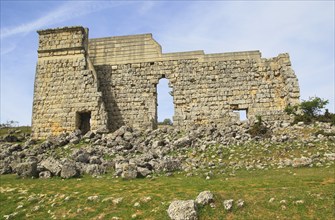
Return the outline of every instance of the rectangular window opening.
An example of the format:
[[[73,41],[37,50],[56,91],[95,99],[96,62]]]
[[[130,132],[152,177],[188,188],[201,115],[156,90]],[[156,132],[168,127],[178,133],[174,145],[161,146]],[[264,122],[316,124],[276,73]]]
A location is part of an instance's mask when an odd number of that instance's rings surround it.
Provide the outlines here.
[[[248,120],[248,114],[247,109],[237,109],[232,112],[236,113],[238,116],[240,121],[244,121]]]

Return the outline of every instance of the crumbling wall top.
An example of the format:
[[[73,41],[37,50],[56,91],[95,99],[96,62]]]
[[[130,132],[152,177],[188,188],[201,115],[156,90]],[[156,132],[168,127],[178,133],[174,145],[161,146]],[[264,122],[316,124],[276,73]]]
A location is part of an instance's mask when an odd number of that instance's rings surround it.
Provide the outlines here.
[[[79,30],[83,32],[83,33],[87,30],[89,29],[87,28],[85,28],[81,26],[65,26],[67,27],[55,28],[51,28],[38,30],[37,33],[40,35],[54,33],[60,32],[73,31]]]

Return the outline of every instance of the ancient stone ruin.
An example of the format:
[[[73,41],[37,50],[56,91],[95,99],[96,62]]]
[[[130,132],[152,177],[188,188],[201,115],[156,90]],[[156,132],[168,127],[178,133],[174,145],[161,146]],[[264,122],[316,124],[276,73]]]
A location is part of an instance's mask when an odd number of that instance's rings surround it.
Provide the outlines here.
[[[218,126],[223,126],[233,120],[237,120],[237,111],[246,111],[249,120],[261,115],[263,120],[270,121],[287,120],[288,116],[283,111],[286,105],[299,103],[299,90],[298,81],[291,67],[291,63],[288,54],[282,54],[270,59],[263,59],[259,51],[206,54],[202,51],[163,53],[161,47],[153,38],[151,34],[147,34],[88,39],[88,29],[79,26],[42,30],[38,31],[39,37],[38,60],[36,70],[34,93],[32,125],[34,138],[45,138],[50,135],[58,135],[64,132],[70,132],[79,129],[84,133],[90,130],[95,131],[99,129],[113,131],[124,125],[144,129],[157,127],[157,85],[160,79],[167,78],[173,90],[174,112],[173,123],[177,128],[186,129],[192,126],[214,124]]]

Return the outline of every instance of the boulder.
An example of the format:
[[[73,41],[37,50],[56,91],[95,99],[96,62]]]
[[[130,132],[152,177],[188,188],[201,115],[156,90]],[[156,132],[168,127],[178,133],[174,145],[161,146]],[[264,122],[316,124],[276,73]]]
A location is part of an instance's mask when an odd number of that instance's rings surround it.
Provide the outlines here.
[[[196,205],[194,201],[195,200],[190,200],[184,201],[180,200],[176,200],[171,203],[167,211],[169,216],[172,220],[198,220],[197,212],[196,209]]]
[[[61,172],[62,168],[62,167],[61,163],[52,157],[50,157],[45,160],[44,159],[41,163],[41,167],[42,166],[49,171],[55,176],[59,176]]]
[[[25,163],[21,163],[17,164],[16,169],[17,175],[23,178],[37,177],[38,176],[37,167],[37,163],[35,162],[23,162]]]
[[[199,194],[196,199],[195,202],[198,204],[202,205],[206,205],[211,203],[214,202],[214,195],[209,191],[204,191],[200,193]]]
[[[151,174],[153,172],[147,168],[143,167],[137,167],[137,171],[140,176],[145,177]]]
[[[176,171],[174,170],[179,170],[181,167],[181,161],[176,159],[168,159],[166,160],[162,160],[156,165],[155,170],[167,172]]]
[[[124,164],[123,166],[123,170],[121,176],[124,179],[133,179],[137,177],[137,170],[135,165],[133,164]]]
[[[82,149],[80,149],[78,150],[73,152],[72,156],[75,161],[78,162],[85,163],[89,163],[90,155],[89,153]]]
[[[88,131],[83,137],[83,139],[90,139],[94,138],[95,134],[94,132],[90,131]]]
[[[12,167],[11,167],[9,162],[5,160],[0,160],[0,175],[7,174],[13,173],[12,172]]]
[[[68,161],[66,161],[62,166],[61,172],[60,175],[61,177],[66,179],[74,177],[76,177],[80,174],[79,173],[74,162]]]
[[[18,142],[19,140],[20,139],[16,136],[11,134],[9,134],[5,136],[4,135],[3,140],[6,142]]]
[[[96,164],[89,164],[85,166],[85,173],[86,173],[93,176],[98,176],[103,174],[107,171],[106,170],[103,166]]]

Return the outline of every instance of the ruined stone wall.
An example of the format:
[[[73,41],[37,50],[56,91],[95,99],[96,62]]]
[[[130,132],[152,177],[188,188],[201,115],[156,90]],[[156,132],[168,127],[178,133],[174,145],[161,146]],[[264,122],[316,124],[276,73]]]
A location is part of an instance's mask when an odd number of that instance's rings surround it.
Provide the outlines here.
[[[287,119],[283,111],[286,105],[298,103],[299,91],[296,78],[293,71],[287,54],[282,54],[275,58],[268,60],[260,58],[260,54],[254,53],[252,58],[247,56],[234,59],[207,62],[194,59],[187,59],[113,65],[95,65],[106,105],[110,120],[109,125],[112,130],[116,129],[120,124],[126,124],[138,127],[154,127],[157,119],[156,111],[157,99],[156,89],[159,79],[164,78],[168,79],[173,90],[173,97],[175,109],[174,125],[182,128],[186,128],[195,125],[205,125],[211,123],[222,125],[235,118],[234,110],[243,109],[247,110],[249,119],[260,114],[264,120],[273,121]]]
[[[299,88],[297,79],[292,69],[288,54],[282,54],[270,59],[263,59],[259,51],[212,54],[206,54],[202,51],[198,51],[174,53],[162,53],[161,46],[153,39],[151,34],[92,39],[88,43],[87,32],[81,27],[53,29],[39,32],[40,36],[39,58],[36,73],[33,118],[33,131],[36,136],[45,136],[50,133],[55,134],[60,132],[73,130],[78,127],[76,123],[76,114],[81,111],[92,111],[91,130],[95,130],[100,126],[106,126],[112,131],[123,125],[128,125],[137,128],[155,128],[157,124],[157,84],[161,78],[167,78],[173,90],[174,109],[175,113],[173,120],[175,126],[183,129],[196,125],[207,125],[211,123],[224,126],[228,122],[237,119],[234,110],[247,110],[249,120],[259,115],[266,121],[288,120],[287,116],[283,111],[288,104],[295,104],[299,102]]]
[[[32,126],[33,138],[45,138],[50,135],[58,135],[63,132],[71,132],[78,127],[79,113],[88,111],[91,115],[91,129],[96,129],[101,126],[105,126],[107,122],[107,115],[101,98],[101,94],[98,90],[98,84],[94,69],[90,68],[89,62],[87,58],[88,35],[87,30],[81,27],[67,27],[69,28],[42,30],[38,32],[40,36],[39,40],[38,57],[35,80],[33,108]]]

